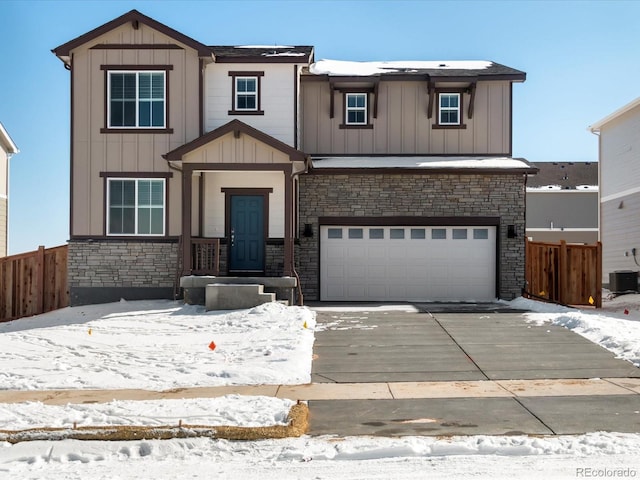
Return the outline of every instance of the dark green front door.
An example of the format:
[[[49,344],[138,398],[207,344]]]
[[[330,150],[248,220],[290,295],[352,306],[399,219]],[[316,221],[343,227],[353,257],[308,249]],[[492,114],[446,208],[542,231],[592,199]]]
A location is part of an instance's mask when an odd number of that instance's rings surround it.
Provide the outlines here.
[[[260,195],[231,195],[229,270],[237,272],[264,272],[265,245],[264,222],[264,197]]]

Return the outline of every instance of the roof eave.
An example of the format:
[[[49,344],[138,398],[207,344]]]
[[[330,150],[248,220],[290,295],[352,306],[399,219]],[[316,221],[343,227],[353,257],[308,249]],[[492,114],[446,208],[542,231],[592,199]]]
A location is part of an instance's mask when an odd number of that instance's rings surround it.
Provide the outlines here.
[[[16,154],[20,152],[17,146],[13,141],[4,127],[0,122],[0,143],[6,146],[7,153],[12,154]]]
[[[611,121],[626,113],[636,107],[640,105],[640,97],[636,98],[636,99],[620,108],[587,128],[591,133],[599,133],[602,127]]]
[[[339,175],[366,174],[415,174],[419,175],[440,174],[475,174],[492,175],[535,174],[538,169],[525,167],[519,168],[491,168],[493,167],[479,168],[451,167],[421,168],[385,167],[375,167],[371,168],[361,167],[348,168],[332,167],[318,167],[312,165],[310,169],[311,173],[328,175],[333,174]]]

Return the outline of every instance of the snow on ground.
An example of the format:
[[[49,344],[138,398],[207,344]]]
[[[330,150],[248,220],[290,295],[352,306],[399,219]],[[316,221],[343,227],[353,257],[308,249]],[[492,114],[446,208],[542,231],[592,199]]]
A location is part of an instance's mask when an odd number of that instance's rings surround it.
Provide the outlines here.
[[[312,437],[254,442],[232,442],[205,438],[122,442],[40,441],[15,444],[0,443],[0,478],[63,480],[104,479],[260,478],[266,480],[347,478],[352,479],[466,479],[475,478],[510,479],[640,478],[640,434],[592,432],[586,435],[550,437],[500,436],[374,438],[370,437]],[[0,388],[44,389],[57,388],[173,388],[177,386],[272,383],[303,383],[309,380],[315,318],[311,310],[274,304],[237,312],[211,312],[170,302],[124,302],[100,306],[70,308],[40,316],[0,325]],[[0,429],[32,428],[39,425],[62,426],[75,422],[80,425],[154,425],[179,421],[188,424],[264,425],[282,423],[292,402],[286,400],[232,395],[216,399],[148,401],[50,407],[37,402],[0,406]],[[640,294],[607,299],[602,310],[578,310],[519,299],[509,303],[533,311],[524,315],[524,321],[554,323],[572,329],[637,364],[640,355]],[[361,328],[360,318],[367,308],[354,311],[353,318],[324,328]],[[216,343],[215,351],[208,348],[211,341]]]
[[[247,385],[261,384],[297,384],[309,382],[314,335],[315,313],[306,308],[286,307],[278,303],[265,304],[252,309],[227,312],[205,312],[204,307],[187,305],[168,301],[142,301],[68,308],[0,325],[0,364],[12,367],[0,370],[0,388],[23,390],[69,389],[120,389],[133,388],[160,390],[191,386]]]

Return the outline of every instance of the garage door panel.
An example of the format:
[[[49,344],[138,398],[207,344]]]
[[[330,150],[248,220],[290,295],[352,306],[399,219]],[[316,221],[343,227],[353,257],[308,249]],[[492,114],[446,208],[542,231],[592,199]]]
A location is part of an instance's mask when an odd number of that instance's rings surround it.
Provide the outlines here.
[[[382,301],[386,300],[435,301],[450,300],[493,300],[495,296],[496,227],[348,227],[321,226],[321,266],[321,300],[359,300]]]

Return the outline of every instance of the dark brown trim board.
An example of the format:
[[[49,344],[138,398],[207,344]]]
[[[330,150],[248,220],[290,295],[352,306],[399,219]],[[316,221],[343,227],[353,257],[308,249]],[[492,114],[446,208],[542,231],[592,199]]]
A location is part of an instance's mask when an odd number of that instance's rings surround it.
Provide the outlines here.
[[[500,226],[500,217],[483,217],[479,216],[457,217],[434,217],[412,216],[393,216],[383,217],[377,216],[367,217],[331,216],[318,217],[318,225],[355,226],[496,226]]]

